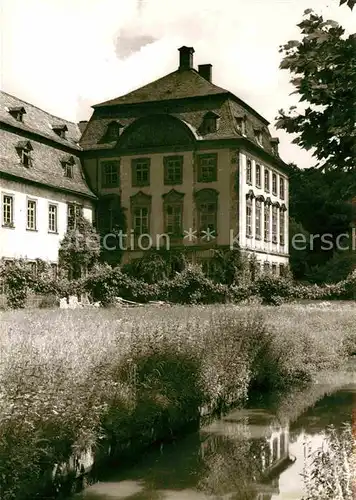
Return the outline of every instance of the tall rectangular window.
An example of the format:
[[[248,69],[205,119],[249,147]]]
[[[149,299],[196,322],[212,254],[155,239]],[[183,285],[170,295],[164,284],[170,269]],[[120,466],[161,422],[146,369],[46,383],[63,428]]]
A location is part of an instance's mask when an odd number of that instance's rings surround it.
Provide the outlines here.
[[[217,228],[216,229],[217,208],[215,202],[202,202],[199,206],[199,217],[200,225],[199,223],[200,232],[207,231],[211,233],[215,233]]]
[[[57,233],[58,232],[57,221],[57,205],[51,204],[49,205],[48,214],[48,231],[53,233]]]
[[[255,211],[256,209],[255,226],[255,235],[256,239],[261,239],[261,229],[262,209],[262,205],[260,200],[256,200]]]
[[[285,181],[283,177],[280,177],[280,199],[283,200],[285,199]]]
[[[131,164],[132,166],[132,187],[149,186],[150,184],[150,158],[141,158],[139,159],[133,159]]]
[[[5,226],[13,226],[14,221],[13,218],[13,196],[7,195],[3,195],[3,219],[2,224]]]
[[[280,212],[280,244],[283,245],[285,244],[285,213],[282,209]]]
[[[119,183],[119,171],[120,165],[119,161],[107,161],[101,163],[102,171],[102,188],[118,187]]]
[[[168,204],[164,206],[165,218],[165,233],[175,235],[181,235],[183,231],[182,228],[182,204]]]
[[[182,183],[183,173],[183,156],[171,156],[164,158],[164,184],[169,185],[174,185]]]
[[[149,234],[149,211],[148,207],[136,207],[135,209],[134,207],[133,218],[133,227],[135,234],[140,235],[145,234]]]
[[[26,149],[22,149],[21,154],[21,162],[24,166],[29,167],[32,165],[32,160],[31,156],[30,151]]]
[[[80,219],[83,215],[83,206],[76,203],[68,203],[67,206],[67,230],[71,230],[75,228],[77,224],[79,217]]]
[[[276,196],[277,196],[277,175],[274,173],[272,173],[272,194]]]
[[[252,203],[250,199],[249,198],[246,202],[246,236],[248,237],[252,237]]]
[[[27,200],[27,229],[30,230],[36,230],[37,226],[37,204],[35,200]]]
[[[201,155],[198,155],[198,182],[212,182],[217,181],[217,154],[205,154]]]
[[[270,228],[270,206],[267,204],[265,204],[264,209],[264,238],[265,242],[268,242],[270,238],[269,236]]]
[[[63,162],[63,167],[64,177],[71,178],[73,178],[73,166],[72,164]]]
[[[265,192],[269,192],[270,190],[270,173],[268,169],[266,167],[264,170],[264,188]]]
[[[247,159],[246,172],[246,181],[248,184],[252,184],[252,163],[251,159]]]
[[[273,206],[272,209],[272,241],[273,243],[277,243],[277,228],[278,214],[278,210],[276,206]]]
[[[256,165],[256,187],[260,188],[261,186],[261,165],[257,164]]]

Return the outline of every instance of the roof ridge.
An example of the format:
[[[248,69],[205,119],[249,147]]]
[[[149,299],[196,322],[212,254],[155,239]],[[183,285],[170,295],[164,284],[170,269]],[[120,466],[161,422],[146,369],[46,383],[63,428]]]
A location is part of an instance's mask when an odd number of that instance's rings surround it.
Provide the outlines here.
[[[221,93],[228,93],[229,91],[217,85],[203,77],[195,68],[191,68],[183,70],[177,69],[158,78],[145,84],[133,89],[125,94],[103,101],[92,106],[93,109],[113,105],[120,105],[131,104],[133,103],[118,102],[116,101],[123,100],[123,101],[131,95],[137,92],[141,91],[147,87],[157,85],[161,80],[168,79],[174,75],[185,74],[193,74],[212,89],[220,92],[215,92],[216,94]],[[167,100],[171,100],[171,98],[165,99],[161,97],[159,101]],[[179,99],[179,97],[173,97],[174,100]],[[153,100],[149,102],[155,102],[155,98]],[[181,98],[187,98],[186,96]]]
[[[22,103],[37,109],[38,110],[55,119],[60,120],[73,125],[78,126],[76,122],[71,121],[53,114],[35,105],[16,96],[7,92],[0,90],[0,93],[8,96]]]

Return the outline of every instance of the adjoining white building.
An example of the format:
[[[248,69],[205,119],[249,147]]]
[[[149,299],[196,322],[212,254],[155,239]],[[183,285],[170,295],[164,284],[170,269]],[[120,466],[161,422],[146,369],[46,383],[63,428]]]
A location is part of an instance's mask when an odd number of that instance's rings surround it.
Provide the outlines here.
[[[73,224],[77,214],[81,213],[92,222],[96,197],[89,188],[85,179],[80,160],[78,143],[81,133],[77,125],[54,116],[38,108],[4,92],[0,92],[0,257],[9,260],[21,258],[31,261],[42,259],[56,266],[60,241],[67,230],[68,224]]]

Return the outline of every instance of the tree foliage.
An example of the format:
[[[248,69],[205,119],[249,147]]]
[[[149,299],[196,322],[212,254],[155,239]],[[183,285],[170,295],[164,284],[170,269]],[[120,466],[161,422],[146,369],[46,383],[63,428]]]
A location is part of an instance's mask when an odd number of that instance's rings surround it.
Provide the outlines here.
[[[325,274],[330,282],[330,260],[343,264],[334,268],[332,281],[337,281],[345,277],[344,269],[350,269],[354,259],[351,242],[351,226],[356,219],[355,206],[351,201],[356,192],[356,173],[352,171],[345,171],[334,170],[325,172],[316,168],[312,168],[303,170],[291,163],[289,172],[290,190],[290,263],[293,274],[298,279],[303,279],[308,275],[310,279],[315,274],[316,282],[324,282],[319,278]],[[298,243],[303,237],[306,242],[305,249],[293,246],[293,238],[296,234]],[[335,252],[339,250],[343,256],[336,256]],[[341,236],[349,233],[349,239],[345,236]],[[345,251],[348,245],[351,251]],[[314,268],[317,273],[310,271]]]
[[[76,223],[74,228],[68,230],[60,244],[59,253],[59,264],[61,268],[69,272],[72,277],[79,277],[83,270],[89,269],[98,261],[100,254],[100,238],[90,222],[85,217],[81,216],[76,219]]]
[[[316,166],[324,170],[353,170],[356,153],[356,135],[355,120],[356,98],[356,34],[345,36],[345,30],[335,21],[325,20],[309,9],[304,12],[304,18],[298,26],[302,35],[302,41],[293,40],[280,47],[283,58],[280,65],[281,69],[289,70],[292,76],[291,82],[295,88],[295,94],[299,94],[300,101],[307,104],[304,111],[297,111],[297,106],[292,106],[287,113],[280,109],[276,127],[297,136],[293,142],[308,150],[315,148],[313,155],[317,160]]]
[[[352,10],[353,8],[356,4],[356,0],[340,0],[340,5],[341,7],[344,3],[345,4]]]

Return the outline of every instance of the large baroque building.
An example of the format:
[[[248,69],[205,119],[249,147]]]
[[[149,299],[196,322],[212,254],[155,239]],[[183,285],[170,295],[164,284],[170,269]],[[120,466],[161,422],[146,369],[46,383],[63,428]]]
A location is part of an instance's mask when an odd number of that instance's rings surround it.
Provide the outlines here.
[[[184,248],[192,262],[201,262],[207,266],[213,249],[238,247],[250,254],[255,254],[260,264],[275,273],[281,272],[288,263],[288,187],[287,166],[278,155],[278,139],[271,137],[266,119],[232,93],[212,84],[212,66],[207,64],[194,68],[193,60],[194,48],[182,46],[179,50],[179,66],[177,70],[128,94],[94,106],[94,111],[89,121],[78,125],[53,116],[4,92],[0,93],[0,188],[1,202],[0,257],[11,259],[22,257],[31,260],[40,258],[57,264],[59,243],[70,222],[80,212],[95,223],[103,236],[102,245],[110,251],[118,247],[125,250],[124,261],[139,258],[147,248]],[[125,222],[125,234],[110,235]]]
[[[89,220],[93,220],[96,197],[88,186],[81,166],[79,141],[80,131],[78,125],[53,116],[36,107],[6,93],[0,91],[0,257],[9,260],[21,258],[34,262],[37,258],[49,262],[56,268],[60,241],[67,230],[68,224],[75,222],[75,217],[81,213]]]
[[[94,111],[84,130],[80,141],[84,170],[90,186],[99,198],[98,213],[98,227],[109,234],[114,224],[118,205],[124,210],[127,226],[126,237],[119,236],[117,244],[124,250],[126,260],[140,257],[147,248],[184,247],[193,262],[208,262],[214,248],[232,248],[236,243],[248,253],[254,253],[261,265],[278,274],[288,263],[288,187],[287,166],[278,155],[278,139],[271,137],[266,119],[232,93],[212,84],[212,66],[207,64],[194,68],[193,60],[194,48],[182,46],[179,50],[179,66],[177,70],[126,95],[93,106]]]

